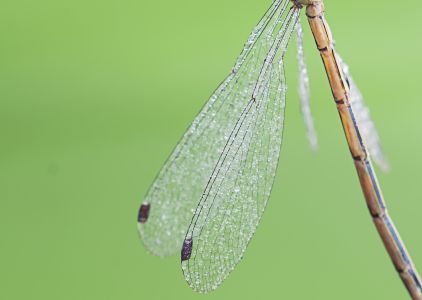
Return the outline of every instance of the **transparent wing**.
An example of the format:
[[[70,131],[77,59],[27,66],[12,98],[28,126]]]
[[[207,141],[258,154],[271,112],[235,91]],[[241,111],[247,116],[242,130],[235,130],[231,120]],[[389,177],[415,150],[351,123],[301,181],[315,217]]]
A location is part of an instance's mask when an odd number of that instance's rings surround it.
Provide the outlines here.
[[[350,100],[351,105],[355,113],[357,123],[361,131],[363,140],[364,140],[367,147],[370,155],[377,165],[384,171],[388,171],[390,167],[389,163],[382,149],[380,138],[378,132],[374,123],[371,117],[369,109],[366,105],[363,97],[361,93],[353,79],[350,73],[348,65],[344,62],[342,58],[338,55],[341,66],[344,74],[349,85],[351,99]]]
[[[301,107],[302,113],[307,131],[307,136],[312,150],[315,151],[317,150],[318,146],[317,136],[311,111],[310,100],[310,95],[309,78],[307,68],[305,61],[303,45],[303,30],[299,21],[296,28],[297,32],[297,55],[299,71],[299,94],[301,102]]]
[[[193,289],[200,292],[205,292],[215,289],[228,275],[240,260],[248,244],[256,229],[269,197],[276,172],[282,139],[286,88],[284,76],[283,58],[288,42],[297,22],[299,12],[295,10],[290,10],[279,30],[273,44],[266,57],[265,62],[256,80],[256,87],[248,98],[249,100],[242,111],[234,128],[229,137],[204,191],[186,235],[181,254],[182,267],[186,280]]]
[[[149,251],[157,255],[164,256],[173,254],[181,249],[187,228],[204,189],[237,122],[239,117],[251,99],[261,67],[275,39],[274,35],[289,4],[289,0],[279,0],[274,2],[250,35],[231,73],[217,89],[192,123],[161,170],[148,192],[138,212],[138,227],[142,240]]]

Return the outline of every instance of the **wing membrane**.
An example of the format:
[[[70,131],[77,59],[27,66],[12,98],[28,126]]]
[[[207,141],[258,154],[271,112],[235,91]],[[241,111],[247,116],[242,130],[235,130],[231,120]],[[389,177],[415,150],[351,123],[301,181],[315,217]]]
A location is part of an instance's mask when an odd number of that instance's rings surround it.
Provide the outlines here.
[[[348,65],[344,62],[340,56],[338,56],[340,60],[341,67],[349,85],[350,91],[350,102],[352,107],[355,112],[356,120],[361,131],[363,140],[364,140],[370,154],[372,158],[379,167],[384,171],[388,171],[390,167],[389,163],[383,151],[380,138],[376,127],[374,122],[371,117],[369,109],[365,103],[362,95],[356,84],[353,79],[350,73]]]
[[[310,98],[310,90],[308,73],[307,66],[305,60],[303,44],[303,30],[299,21],[297,24],[297,55],[299,71],[299,94],[301,102],[301,109],[307,131],[307,136],[312,150],[316,151],[318,147],[318,143],[317,136],[311,111]]]
[[[217,89],[195,119],[163,167],[149,190],[139,211],[138,218],[138,227],[142,240],[151,253],[162,256],[170,255],[180,250],[187,229],[196,207],[206,185],[233,131],[244,114],[245,109],[249,104],[254,91],[258,91],[260,67],[267,56],[275,39],[274,32],[278,28],[284,12],[288,6],[289,0],[279,0],[274,2],[251,34],[231,73]]]
[[[200,292],[206,292],[214,289],[225,279],[242,257],[243,253],[255,231],[265,207],[270,194],[276,171],[282,139],[286,87],[285,82],[283,64],[283,57],[289,40],[298,18],[298,11],[292,9],[285,19],[266,57],[265,62],[256,80],[256,87],[252,93],[249,101],[242,112],[227,142],[206,186],[186,235],[182,251],[182,267],[186,280],[193,289]]]

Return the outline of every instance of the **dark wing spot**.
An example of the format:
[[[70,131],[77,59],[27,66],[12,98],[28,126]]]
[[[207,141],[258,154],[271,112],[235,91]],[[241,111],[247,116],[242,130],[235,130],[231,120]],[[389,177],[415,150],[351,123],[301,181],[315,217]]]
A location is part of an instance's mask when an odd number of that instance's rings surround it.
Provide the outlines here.
[[[192,251],[192,247],[193,243],[192,238],[191,238],[184,240],[183,246],[181,252],[181,260],[184,261],[189,260],[191,256]]]
[[[150,208],[150,204],[148,203],[143,203],[140,208],[139,210],[138,217],[138,222],[141,223],[145,223],[148,219]]]

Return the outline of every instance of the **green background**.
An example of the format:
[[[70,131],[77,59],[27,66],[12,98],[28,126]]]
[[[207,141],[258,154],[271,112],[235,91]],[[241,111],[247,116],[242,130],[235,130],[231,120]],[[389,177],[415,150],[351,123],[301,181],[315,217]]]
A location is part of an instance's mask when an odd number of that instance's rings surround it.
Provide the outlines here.
[[[344,299],[408,299],[407,295],[386,254],[369,217],[349,154],[321,62],[309,30],[305,25],[305,47],[311,80],[313,110],[321,149],[315,154],[309,150],[299,106],[294,42],[287,56],[287,73],[289,87],[285,134],[280,165],[270,202],[261,224],[242,262],[219,289],[208,295],[195,294],[184,282],[178,256],[162,259],[149,255],[139,241],[136,229],[137,209],[148,186],[190,122],[217,85],[229,72],[249,33],[271,2],[252,0],[175,1],[115,0],[90,1],[2,0],[0,6],[0,265],[0,299]],[[401,3],[374,1],[340,1],[326,0],[326,14],[340,52],[348,64],[371,109],[393,170],[379,176],[390,211],[417,265],[422,269],[422,204],[420,172],[422,165],[420,70],[422,66],[421,18],[420,1],[412,0]]]

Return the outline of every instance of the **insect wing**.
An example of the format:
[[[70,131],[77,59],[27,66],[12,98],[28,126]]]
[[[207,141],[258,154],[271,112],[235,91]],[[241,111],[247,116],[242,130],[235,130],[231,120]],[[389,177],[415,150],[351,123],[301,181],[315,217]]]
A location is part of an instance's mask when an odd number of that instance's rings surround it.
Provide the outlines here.
[[[383,151],[380,138],[374,122],[371,117],[369,109],[366,104],[362,95],[351,75],[348,65],[344,62],[340,56],[338,55],[339,60],[344,74],[349,85],[350,93],[350,102],[355,114],[358,125],[360,129],[364,141],[372,158],[379,167],[384,171],[388,171],[390,167],[389,163]]]
[[[250,100],[263,62],[274,40],[273,34],[280,22],[282,16],[288,5],[289,0],[280,0],[274,2],[250,35],[231,73],[217,89],[192,123],[159,173],[149,190],[138,212],[138,228],[143,242],[149,251],[160,256],[167,256],[180,251],[190,221],[205,187],[238,119]]]
[[[301,107],[302,113],[307,131],[307,136],[312,150],[316,151],[318,147],[318,143],[317,136],[311,111],[310,98],[310,92],[309,79],[307,67],[305,60],[303,44],[303,30],[300,22],[298,22],[296,27],[297,35],[297,55],[299,71],[299,90],[298,88],[301,103]]]
[[[289,40],[298,18],[298,11],[292,9],[285,18],[261,69],[259,76],[255,80],[257,89],[252,93],[253,96],[244,108],[227,142],[205,189],[187,233],[181,253],[182,267],[187,282],[195,291],[204,292],[212,290],[219,286],[241,259],[246,248],[255,231],[267,203],[275,177],[282,140],[286,89],[283,65],[283,58]]]

